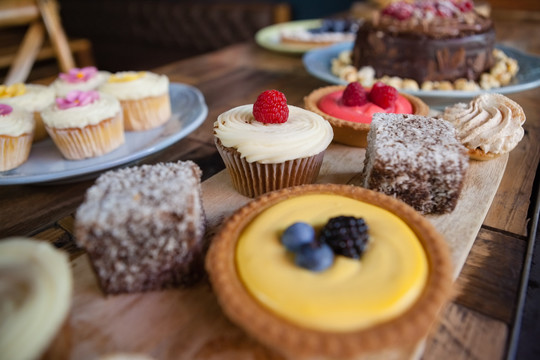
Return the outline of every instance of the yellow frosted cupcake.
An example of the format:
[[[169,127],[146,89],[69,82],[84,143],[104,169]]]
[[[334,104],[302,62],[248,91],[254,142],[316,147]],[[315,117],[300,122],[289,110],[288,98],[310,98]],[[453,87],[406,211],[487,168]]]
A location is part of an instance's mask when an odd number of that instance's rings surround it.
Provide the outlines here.
[[[52,139],[64,157],[72,160],[76,160],[98,156],[108,153],[122,145],[125,141],[124,134],[123,114],[118,100],[112,96],[94,91],[84,92],[75,90],[71,92],[64,98],[57,98],[56,103],[50,106],[41,113],[47,130]]]
[[[74,68],[65,73],[60,73],[58,77],[51,85],[57,96],[63,97],[67,95],[70,91],[75,90],[86,91],[97,90],[99,86],[103,84],[110,77],[110,73],[105,71],[99,71],[96,67],[90,66],[92,67]]]
[[[0,171],[6,171],[17,167],[24,163],[28,158],[31,148],[35,124],[32,113],[19,109],[15,109],[9,105],[0,103]]]
[[[319,115],[298,107],[287,105],[285,96],[277,90],[269,90],[262,93],[253,105],[244,105],[231,109],[220,115],[214,125],[215,144],[228,170],[236,190],[245,196],[254,197],[270,191],[296,185],[313,183],[318,175],[325,151],[332,140],[333,132],[330,124]]]
[[[36,125],[34,131],[34,141],[38,141],[47,137],[47,133],[44,126],[40,113],[40,112],[55,101],[55,94],[53,89],[47,86],[34,84],[27,84],[17,83],[9,86],[0,85],[0,100],[1,102],[27,111],[33,113]]]
[[[138,72],[128,71],[126,72],[119,72],[111,75],[107,81],[99,87],[100,91],[111,95],[115,97],[120,101],[124,114],[124,123],[126,131],[138,131],[151,129],[159,126],[165,123],[171,116],[171,110],[169,90],[169,80],[167,76],[144,71]]]

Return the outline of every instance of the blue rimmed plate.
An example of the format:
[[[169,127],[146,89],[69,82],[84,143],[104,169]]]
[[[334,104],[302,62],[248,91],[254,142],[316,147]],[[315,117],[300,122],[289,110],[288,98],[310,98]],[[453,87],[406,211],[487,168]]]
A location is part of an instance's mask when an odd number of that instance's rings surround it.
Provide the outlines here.
[[[27,161],[17,168],[4,172],[0,172],[0,185],[72,182],[91,177],[95,177],[99,172],[109,169],[128,164],[169,147],[195,130],[203,123],[207,116],[208,110],[204,97],[198,89],[187,85],[171,82],[169,90],[171,100],[172,116],[165,124],[157,128],[146,131],[136,132],[125,132],[125,143],[117,149],[103,156],[82,160],[65,160],[50,138],[32,145],[31,153]]]
[[[466,102],[473,97],[485,92],[495,92],[503,94],[508,94],[522,91],[534,88],[540,86],[540,57],[528,54],[504,45],[498,44],[496,47],[501,50],[508,56],[517,60],[519,65],[519,70],[515,78],[509,85],[489,90],[467,91],[446,91],[400,90],[406,93],[420,97],[429,105],[433,107],[438,107],[460,102]],[[341,43],[327,47],[312,50],[303,55],[303,62],[306,69],[311,75],[333,84],[346,84],[347,82],[331,73],[331,60],[336,57],[343,51],[352,49],[353,43]]]

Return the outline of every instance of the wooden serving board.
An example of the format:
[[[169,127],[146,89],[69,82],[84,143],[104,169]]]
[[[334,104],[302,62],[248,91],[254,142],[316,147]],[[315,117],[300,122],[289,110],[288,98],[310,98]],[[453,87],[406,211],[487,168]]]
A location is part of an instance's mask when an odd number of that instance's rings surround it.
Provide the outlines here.
[[[200,359],[283,359],[278,354],[253,340],[239,328],[230,322],[222,312],[208,282],[204,280],[192,288],[105,297],[98,286],[87,257],[81,255],[72,264],[75,283],[72,309],[65,325],[56,338],[45,356],[48,359],[69,359],[86,360],[113,353],[142,353],[157,359],[193,360]],[[471,161],[462,192],[456,208],[451,214],[427,217],[448,241],[455,267],[454,276],[458,276],[486,215],[503,175],[508,158],[507,154],[497,159],[485,162]],[[208,220],[208,234],[212,236],[224,219],[250,200],[236,192],[232,186],[227,171],[222,171],[202,184],[204,206]],[[364,149],[331,144],[325,156],[318,183],[358,184],[365,153]],[[418,356],[418,348],[404,349],[405,359]],[[384,359],[382,355],[373,357]]]

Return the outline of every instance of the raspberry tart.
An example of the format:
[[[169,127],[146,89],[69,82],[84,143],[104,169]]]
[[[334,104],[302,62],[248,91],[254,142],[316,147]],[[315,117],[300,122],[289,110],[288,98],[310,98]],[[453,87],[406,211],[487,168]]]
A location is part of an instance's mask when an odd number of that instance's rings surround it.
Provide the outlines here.
[[[451,264],[446,243],[430,222],[403,202],[380,193],[350,185],[319,184],[298,186],[269,193],[249,203],[232,215],[213,240],[205,263],[213,288],[226,315],[259,341],[288,357],[296,359],[357,358],[364,355],[383,354],[393,358],[401,357],[425,336],[434,322],[441,307],[449,300],[452,291]]]
[[[330,124],[320,116],[310,111],[287,104],[285,95],[277,90],[267,90],[259,95],[254,105],[239,106],[229,110],[220,115],[214,125],[215,144],[230,174],[234,188],[245,196],[254,197],[270,191],[296,185],[313,183],[318,175],[325,151],[332,140],[333,132]]]
[[[367,134],[369,130],[373,113],[403,113],[425,115],[429,114],[429,107],[418,97],[398,92],[391,86],[378,82],[370,88],[365,88],[355,81],[346,86],[342,85],[322,87],[311,92],[304,100],[305,108],[320,115],[330,123],[334,132],[334,141],[340,143],[352,146],[361,147],[367,147]]]

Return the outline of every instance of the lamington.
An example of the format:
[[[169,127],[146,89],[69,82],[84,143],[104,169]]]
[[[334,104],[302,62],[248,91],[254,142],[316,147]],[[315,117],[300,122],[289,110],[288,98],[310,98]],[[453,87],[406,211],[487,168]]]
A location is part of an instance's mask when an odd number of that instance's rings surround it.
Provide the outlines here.
[[[162,163],[154,165],[145,165],[114,170],[102,174],[87,192],[84,201],[76,212],[75,234],[77,244],[86,250],[102,290],[107,294],[127,293],[149,291],[193,284],[203,273],[204,254],[207,247],[204,239],[205,225],[205,216],[202,204],[200,181],[202,171],[193,161],[180,161],[175,163]]]
[[[362,186],[398,198],[411,206],[422,214],[439,214],[451,212],[455,207],[461,191],[468,166],[467,151],[457,138],[455,130],[451,124],[439,119],[423,116],[403,114],[386,114],[378,113],[374,115],[368,137],[368,143],[362,176]]]

